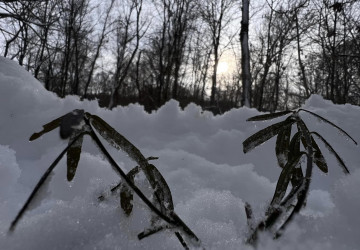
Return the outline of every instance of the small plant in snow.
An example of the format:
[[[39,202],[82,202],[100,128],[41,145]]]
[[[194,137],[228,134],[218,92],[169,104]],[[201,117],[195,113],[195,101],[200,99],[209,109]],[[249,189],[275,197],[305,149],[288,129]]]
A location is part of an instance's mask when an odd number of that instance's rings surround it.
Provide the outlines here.
[[[257,232],[266,230],[272,232],[275,238],[279,238],[286,227],[305,204],[311,180],[313,165],[314,163],[324,173],[328,173],[328,167],[323,155],[315,139],[316,138],[323,142],[327,148],[336,158],[345,173],[348,175],[349,171],[344,162],[329,143],[319,133],[309,131],[305,123],[302,119],[299,113],[304,112],[308,113],[340,130],[342,134],[348,137],[357,145],[357,142],[347,133],[339,127],[326,119],[310,111],[304,109],[300,109],[296,111],[286,111],[252,117],[247,121],[261,121],[275,118],[290,114],[285,120],[266,127],[248,138],[243,143],[243,151],[246,153],[275,136],[277,136],[275,150],[279,166],[283,168],[278,179],[274,195],[267,209],[265,218],[258,224],[254,223],[250,205],[246,204],[245,209],[250,230],[250,235],[247,240],[248,243],[255,245],[257,241]],[[305,172],[303,172],[301,158],[306,155],[306,163]],[[298,129],[291,138],[293,125]],[[291,185],[290,191],[286,194],[287,189]],[[301,144],[302,144],[304,151],[302,151]]]
[[[151,220],[153,226],[139,234],[137,238],[142,239],[153,234],[165,229],[174,229],[176,237],[177,237],[185,249],[189,248],[182,235],[185,235],[191,244],[197,247],[201,246],[200,240],[180,218],[175,212],[170,190],[165,180],[156,167],[148,162],[149,160],[158,159],[154,157],[145,158],[138,148],[137,148],[123,136],[98,116],[88,113],[83,110],[75,110],[67,114],[58,118],[43,126],[43,130],[30,136],[30,142],[60,126],[60,135],[62,139],[69,139],[68,145],[59,155],[42,176],[24,205],[17,215],[10,227],[10,231],[14,230],[18,222],[41,187],[51,172],[66,153],[67,155],[67,178],[69,182],[74,178],[80,157],[83,139],[84,135],[89,135],[109,162],[113,168],[121,177],[121,183],[112,189],[114,192],[117,188],[121,189],[120,193],[121,205],[126,215],[130,215],[133,207],[132,203],[133,195],[135,192],[154,214]],[[127,153],[138,165],[127,174],[121,169],[106,149],[99,138],[98,134],[108,142],[112,146]],[[134,183],[134,177],[141,171],[144,173],[152,188],[153,193],[151,202]]]

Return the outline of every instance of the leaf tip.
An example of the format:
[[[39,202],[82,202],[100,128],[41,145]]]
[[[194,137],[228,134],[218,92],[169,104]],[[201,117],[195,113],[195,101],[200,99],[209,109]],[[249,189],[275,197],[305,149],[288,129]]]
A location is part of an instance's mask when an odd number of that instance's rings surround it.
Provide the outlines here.
[[[34,133],[30,136],[29,141],[33,141],[40,137],[40,133]]]

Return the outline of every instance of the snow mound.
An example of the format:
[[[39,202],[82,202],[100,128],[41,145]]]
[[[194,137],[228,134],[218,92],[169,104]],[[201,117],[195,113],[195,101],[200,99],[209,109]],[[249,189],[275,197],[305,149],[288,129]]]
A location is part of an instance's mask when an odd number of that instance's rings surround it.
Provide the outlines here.
[[[42,125],[75,109],[82,109],[101,117],[140,149],[147,156],[159,156],[158,160],[152,162],[164,176],[172,192],[176,212],[200,238],[207,249],[252,249],[244,244],[247,233],[244,203],[248,201],[252,205],[256,219],[260,220],[276,186],[276,181],[281,169],[277,165],[274,149],[275,139],[271,140],[245,155],[242,152],[242,143],[248,136],[278,120],[262,122],[246,122],[247,118],[260,114],[254,109],[243,108],[232,110],[220,116],[214,116],[192,103],[182,111],[174,99],[152,114],[147,114],[140,105],[134,104],[127,107],[118,107],[111,111],[99,108],[96,101],[79,102],[79,98],[72,96],[61,99],[46,91],[41,84],[23,69],[10,60],[0,57],[0,249],[183,249],[172,231],[165,231],[139,241],[136,236],[149,225],[151,214],[139,199],[135,197],[133,215],[125,217],[119,206],[119,196],[110,196],[102,203],[96,199],[120,180],[89,138],[85,137],[83,151],[75,178],[69,184],[66,180],[66,159],[61,160],[47,184],[42,190],[41,197],[24,216],[13,234],[7,232],[10,224],[45,170],[68,143],[61,140],[57,129],[32,142],[28,141],[31,134],[41,130]],[[330,126],[305,113],[303,117],[311,130],[319,131],[344,159],[352,174],[345,177],[332,155],[319,143],[329,166],[329,172],[326,176],[315,169],[307,206],[285,233],[281,239],[274,241],[266,235],[262,234],[259,249],[357,249],[360,244],[358,233],[360,202],[359,190],[360,186],[360,150]],[[349,105],[336,105],[317,96],[312,96],[303,107],[325,117],[343,128],[360,142],[359,122],[360,108]],[[136,165],[125,154],[108,147],[110,152],[122,168],[128,171]]]

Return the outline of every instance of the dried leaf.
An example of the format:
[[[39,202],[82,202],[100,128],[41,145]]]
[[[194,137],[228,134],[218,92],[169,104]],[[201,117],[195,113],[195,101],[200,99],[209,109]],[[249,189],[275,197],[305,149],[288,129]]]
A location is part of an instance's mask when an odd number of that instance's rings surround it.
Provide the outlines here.
[[[294,123],[295,123],[295,119],[292,118],[294,117],[289,117],[284,121],[271,125],[259,131],[248,138],[243,142],[243,152],[246,153],[248,152],[257,146],[265,142],[277,134],[281,131]]]
[[[286,115],[290,113],[295,113],[292,111],[280,111],[282,112],[278,112],[267,114],[261,115],[252,117],[247,119],[247,121],[261,121],[273,119],[281,116]]]

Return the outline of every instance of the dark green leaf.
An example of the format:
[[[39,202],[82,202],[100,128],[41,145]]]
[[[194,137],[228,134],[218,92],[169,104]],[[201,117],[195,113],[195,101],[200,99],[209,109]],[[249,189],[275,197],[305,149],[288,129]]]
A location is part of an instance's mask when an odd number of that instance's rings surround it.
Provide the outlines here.
[[[294,188],[295,188],[302,184],[304,176],[302,171],[300,161],[297,166],[295,168],[292,175],[291,179],[291,183],[293,187]]]
[[[272,206],[280,204],[280,203],[283,198],[285,194],[290,181],[293,173],[301,158],[304,153],[305,152],[301,152],[298,156],[289,161],[283,169],[279,177],[276,188],[273,198],[271,202],[271,206]]]
[[[273,119],[281,116],[286,115],[290,113],[293,113],[293,111],[280,111],[282,112],[277,112],[269,114],[260,115],[252,117],[247,119],[247,121],[260,121]]]
[[[296,132],[292,138],[289,147],[289,154],[288,156],[289,160],[294,158],[298,156],[300,153],[300,142],[301,134],[300,132]]]
[[[130,189],[129,189],[127,185],[121,184],[120,187],[120,204],[125,214],[128,216],[131,214],[133,207],[132,200],[133,202],[133,191]],[[127,175],[127,176],[132,183],[134,183],[134,179],[136,174],[139,173],[140,169],[139,166],[136,166],[136,167],[129,171]]]
[[[301,134],[301,140],[306,150],[308,150],[308,144],[305,138],[308,136],[310,138],[311,138],[311,134],[305,123],[304,123],[301,119],[297,121],[297,124],[298,130]]]
[[[342,159],[333,148],[321,135],[316,132],[312,132],[312,134],[316,135],[319,139],[321,139],[329,151],[331,153],[335,156],[339,164],[342,168],[345,173],[348,174],[350,173],[343,160]]]
[[[83,135],[80,135],[80,136],[75,143],[72,144],[67,152],[67,180],[70,181],[73,179],[76,173],[77,168],[80,157],[82,146],[83,139]],[[72,134],[69,141],[69,146],[73,140],[80,134],[76,133]]]
[[[286,128],[280,131],[277,137],[275,150],[279,166],[282,168],[285,166],[288,160],[289,146],[290,142],[291,130],[291,126],[287,126]]]
[[[248,152],[259,145],[265,142],[277,134],[284,129],[288,128],[287,127],[292,125],[295,121],[291,116],[284,121],[271,125],[259,131],[248,138],[243,142],[243,152],[246,153]]]
[[[314,162],[322,172],[327,173],[328,171],[328,169],[326,161],[319,147],[313,137],[311,137],[313,149],[314,149]]]
[[[247,219],[247,224],[250,230],[253,231],[255,227],[255,222],[253,214],[253,212],[252,208],[250,204],[246,202],[245,205],[245,211]]]
[[[157,201],[160,206],[161,211],[166,214],[174,209],[170,190],[165,180],[153,164],[148,164],[147,160],[138,149],[123,136],[99,117],[87,113],[86,115],[90,117],[91,123],[94,127],[99,133],[109,144],[118,149],[126,152],[132,159],[138,163],[140,167],[144,172],[154,191],[155,200]]]
[[[32,134],[30,138],[28,139],[31,141],[35,140],[44,134],[49,132],[60,126],[61,121],[63,117],[63,116],[60,117],[44,125],[43,126],[43,130],[37,133]]]
[[[295,133],[290,143],[289,150],[289,160],[294,159],[300,155],[301,155],[300,148],[300,142],[301,134],[302,133],[299,132]],[[291,183],[294,188],[301,184],[303,179],[303,175],[300,162],[298,162],[297,165],[296,165],[291,178]]]
[[[171,192],[169,187],[161,174],[154,165],[150,164],[146,164],[146,169],[148,180],[154,189],[154,201],[162,213],[169,215],[174,209]],[[133,207],[132,203],[133,197],[133,191],[125,185],[120,185],[121,190],[120,192],[121,202],[121,206],[124,211],[126,215],[130,215]],[[141,169],[138,165],[130,171],[127,175],[130,181],[134,182],[134,178],[136,174],[138,174]]]
[[[300,121],[309,133],[311,140],[312,145],[311,146],[313,150],[313,156],[311,156],[314,162],[322,172],[327,173],[328,171],[328,169],[326,161],[319,147],[314,139],[311,135],[311,133],[310,133],[305,125],[305,124],[302,120]],[[305,136],[302,136],[302,142],[305,148],[309,147],[308,146],[306,139],[305,141]]]
[[[87,114],[90,118],[91,124],[106,141],[112,146],[127,153],[131,158],[141,166],[148,162],[147,161],[138,148],[136,147],[122,135],[119,133],[113,128],[103,120],[99,117],[95,115],[90,115],[88,112]]]
[[[169,213],[174,211],[174,206],[173,204],[171,192],[169,187],[161,173],[158,170],[155,166],[151,164],[147,164],[146,169],[148,173],[149,174],[148,179],[150,183],[154,189],[154,197],[156,202],[160,205],[160,209],[161,211],[169,216]]]
[[[357,142],[345,131],[338,126],[321,116],[316,114],[317,113],[314,113],[310,111],[303,109],[299,109],[299,111],[303,111],[309,113],[314,116],[323,121],[331,125],[339,130],[340,130],[340,132],[347,136],[349,138],[357,145]]]

